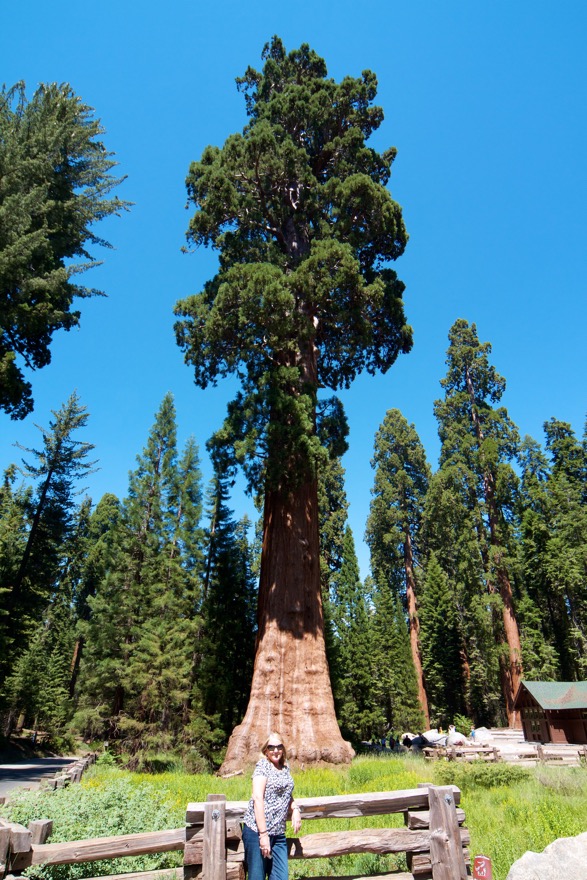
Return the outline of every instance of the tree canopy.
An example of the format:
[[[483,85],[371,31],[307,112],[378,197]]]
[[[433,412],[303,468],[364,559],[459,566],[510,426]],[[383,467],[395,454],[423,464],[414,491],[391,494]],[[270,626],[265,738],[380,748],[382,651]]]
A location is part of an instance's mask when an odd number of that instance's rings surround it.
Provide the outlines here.
[[[402,298],[404,287],[388,264],[402,254],[407,240],[401,209],[387,190],[395,149],[379,153],[365,144],[384,119],[381,109],[373,104],[378,83],[372,71],[337,83],[328,77],[325,62],[306,44],[288,54],[277,36],[264,48],[262,72],[249,68],[237,83],[245,98],[249,122],[242,132],[231,135],[222,147],[208,146],[187,177],[188,200],[196,208],[187,233],[189,243],[214,247],[219,253],[219,270],[200,293],[177,303],[176,336],[201,388],[234,373],[242,384],[210,446],[219,472],[229,473],[242,464],[251,490],[264,495],[264,530],[259,589],[259,639],[248,711],[230,741],[224,768],[229,769],[252,757],[265,731],[266,690],[272,678],[281,681],[282,697],[272,716],[273,727],[290,731],[291,754],[301,760],[349,761],[352,753],[337,728],[324,645],[324,623],[320,586],[318,471],[345,442],[339,403],[319,400],[321,389],[347,388],[359,372],[387,371],[399,354],[411,350],[411,330],[405,323]],[[329,429],[319,422],[324,413]]]
[[[110,173],[116,163],[101,139],[104,130],[90,107],[66,84],[40,85],[29,101],[22,82],[0,93],[0,407],[14,419],[23,419],[33,408],[32,388],[23,371],[42,368],[51,362],[50,342],[57,329],[69,330],[79,324],[80,312],[72,310],[73,299],[95,295],[98,291],[79,285],[77,275],[96,264],[87,248],[92,245],[110,246],[93,231],[93,223],[113,214],[118,214],[130,204],[108,194],[123,180]]]
[[[288,54],[276,36],[264,49],[262,73],[251,68],[236,82],[244,94],[250,122],[242,132],[231,135],[222,148],[211,146],[191,165],[187,181],[189,202],[196,208],[187,235],[191,244],[211,246],[219,252],[219,270],[200,293],[177,303],[176,336],[200,388],[228,374],[236,374],[243,384],[216,439],[232,461],[243,464],[253,486],[265,474],[273,484],[313,472],[322,445],[313,428],[318,387],[346,388],[360,371],[388,370],[399,353],[411,349],[411,330],[405,323],[402,301],[404,286],[387,264],[403,252],[407,239],[400,208],[387,190],[395,149],[379,153],[365,144],[383,120],[382,108],[372,106],[377,86],[375,74],[366,70],[360,78],[345,77],[339,84],[328,77],[325,62],[306,44]]]

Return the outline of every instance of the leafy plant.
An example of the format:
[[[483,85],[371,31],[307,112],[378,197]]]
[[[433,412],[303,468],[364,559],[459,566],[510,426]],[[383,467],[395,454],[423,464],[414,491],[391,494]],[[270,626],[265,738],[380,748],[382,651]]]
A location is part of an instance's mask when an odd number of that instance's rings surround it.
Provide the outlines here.
[[[520,782],[531,778],[530,770],[507,763],[488,763],[481,761],[475,761],[468,764],[452,762],[448,763],[436,763],[433,770],[434,783],[441,785],[454,784],[463,792],[469,792],[481,788],[492,788],[508,786],[514,786]]]

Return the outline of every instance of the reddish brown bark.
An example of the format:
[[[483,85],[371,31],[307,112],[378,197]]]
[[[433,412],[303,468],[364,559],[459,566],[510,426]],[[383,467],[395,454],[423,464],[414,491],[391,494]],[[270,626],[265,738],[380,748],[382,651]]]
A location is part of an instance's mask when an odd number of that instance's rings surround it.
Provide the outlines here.
[[[264,529],[258,606],[259,634],[250,698],[244,721],[232,732],[222,772],[230,772],[256,760],[261,745],[273,729],[281,732],[288,749],[288,756],[299,763],[319,762],[348,763],[354,755],[351,745],[342,739],[336,719],[325,650],[320,582],[317,485],[313,480],[288,493],[268,491],[265,498]]]
[[[466,646],[462,645],[459,653],[464,685],[464,690],[465,708],[468,715],[471,716],[473,712],[470,697],[470,677],[471,679],[470,664]]]
[[[426,691],[419,636],[420,625],[417,610],[413,552],[409,528],[406,527],[404,545],[404,564],[406,580],[407,608],[408,612],[410,641],[412,657],[418,682],[418,697],[426,722],[427,729],[430,725],[430,717]]]
[[[72,657],[70,669],[70,674],[69,693],[70,699],[74,697],[79,670],[83,644],[83,639],[80,635],[76,640]]]
[[[508,725],[513,728],[521,728],[521,720],[518,713],[514,711],[514,702],[522,677],[522,657],[520,635],[514,608],[511,585],[505,565],[498,559],[497,564],[497,577],[503,605],[503,622],[506,640],[508,646],[509,662],[502,664],[502,679],[504,683],[504,692],[506,699],[506,709],[508,720]]]

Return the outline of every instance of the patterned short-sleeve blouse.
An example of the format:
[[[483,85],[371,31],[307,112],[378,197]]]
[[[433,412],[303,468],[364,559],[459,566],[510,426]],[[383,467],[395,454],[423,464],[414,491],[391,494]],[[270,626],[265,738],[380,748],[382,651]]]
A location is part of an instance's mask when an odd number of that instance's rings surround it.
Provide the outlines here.
[[[294,785],[293,779],[287,764],[282,769],[278,769],[265,757],[257,762],[252,778],[264,776],[267,780],[264,797],[264,808],[267,825],[267,830],[270,835],[285,833],[286,821]],[[253,797],[251,798],[243,821],[248,827],[258,833],[258,829],[255,818]]]

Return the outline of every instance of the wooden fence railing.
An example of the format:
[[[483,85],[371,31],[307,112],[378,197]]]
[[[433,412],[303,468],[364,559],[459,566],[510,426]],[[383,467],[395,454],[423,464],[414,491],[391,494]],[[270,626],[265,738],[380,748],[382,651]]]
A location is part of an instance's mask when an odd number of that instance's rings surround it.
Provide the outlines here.
[[[455,786],[438,787],[426,784],[409,790],[315,798],[296,798],[304,820],[336,818],[351,818],[402,813],[405,827],[356,829],[336,832],[321,832],[288,839],[289,859],[329,858],[354,853],[406,853],[409,871],[378,875],[379,880],[464,880],[467,876],[469,833],[463,826],[465,815],[459,808],[460,792]],[[60,843],[46,843],[49,819],[28,828],[0,820],[0,878],[11,879],[32,865],[61,865],[152,853],[184,850],[183,868],[129,874],[107,875],[110,880],[195,880],[243,880],[245,873],[241,824],[247,802],[227,802],[223,795],[209,795],[207,802],[187,804],[186,828]],[[347,877],[343,880],[359,880]]]
[[[58,771],[51,777],[44,777],[41,781],[41,788],[53,790],[59,789],[65,787],[70,784],[80,782],[84,772],[95,763],[97,757],[95,753],[90,753],[85,756],[74,761],[62,769]],[[9,796],[0,796],[0,807],[9,801]]]
[[[469,744],[457,746],[435,747],[426,747],[421,750],[425,757],[430,760],[467,761],[506,762],[527,765],[542,763],[570,766],[579,766],[587,760],[587,745],[535,744],[526,743],[514,748],[510,745],[506,751],[494,746],[481,744]]]

